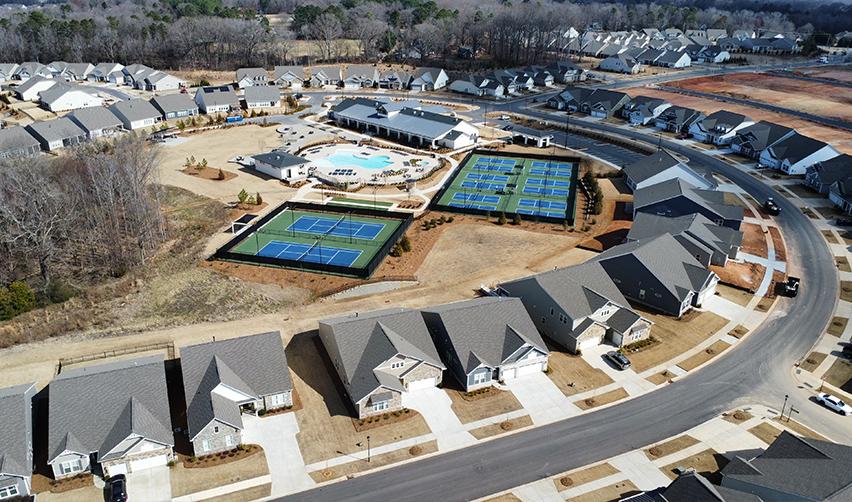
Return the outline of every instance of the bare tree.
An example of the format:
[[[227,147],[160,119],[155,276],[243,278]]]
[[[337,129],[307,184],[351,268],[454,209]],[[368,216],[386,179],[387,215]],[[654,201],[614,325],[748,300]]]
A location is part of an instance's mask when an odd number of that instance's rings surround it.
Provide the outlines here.
[[[326,60],[331,59],[333,53],[336,53],[335,46],[335,41],[342,36],[343,32],[342,25],[339,19],[331,13],[325,13],[318,16],[311,24],[306,27],[306,35],[310,38],[315,40],[320,50],[321,56]]]

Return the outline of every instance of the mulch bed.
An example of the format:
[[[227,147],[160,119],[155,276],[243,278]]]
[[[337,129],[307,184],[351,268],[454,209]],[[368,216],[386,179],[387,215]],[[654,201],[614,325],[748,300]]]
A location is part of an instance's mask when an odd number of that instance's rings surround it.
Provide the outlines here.
[[[203,468],[226,464],[247,458],[264,450],[259,445],[251,444],[246,444],[236,448],[229,450],[199,457],[193,461],[193,457],[183,457],[182,461],[184,468]]]
[[[237,177],[237,174],[223,169],[221,171],[224,177],[220,179],[220,169],[209,167],[187,167],[180,171],[188,175],[198,177],[204,179],[216,181],[227,181]]]
[[[92,474],[88,473],[83,473],[72,477],[56,480],[42,475],[36,474],[32,477],[32,486],[33,492],[38,493],[48,491],[52,493],[62,493],[81,488],[89,487],[94,485],[94,479]]]
[[[302,409],[303,405],[301,400],[295,387],[292,391],[292,399],[293,405],[289,407],[278,408],[273,410],[266,411],[263,415],[258,415],[262,418],[286,413],[298,411]]]
[[[357,432],[362,432],[404,421],[419,415],[416,411],[405,408],[403,409],[384,413],[380,415],[373,416],[362,419],[352,419],[353,426]]]

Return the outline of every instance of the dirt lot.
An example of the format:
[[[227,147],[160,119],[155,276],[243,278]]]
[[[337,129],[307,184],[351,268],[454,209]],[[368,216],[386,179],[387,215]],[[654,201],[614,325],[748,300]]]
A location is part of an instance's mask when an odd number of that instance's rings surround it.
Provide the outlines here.
[[[241,460],[211,467],[186,469],[180,462],[170,470],[171,476],[172,495],[176,497],[208,489],[258,477],[269,473],[265,453],[260,452]]]
[[[684,315],[680,320],[664,315],[641,311],[640,314],[654,322],[651,332],[652,336],[661,342],[628,356],[635,371],[642,372],[671,359],[683,353],[709,337],[725,325],[729,321],[711,312],[701,312],[693,310]]]
[[[551,351],[548,361],[549,371],[548,375],[553,382],[566,396],[570,396],[604,386],[613,382],[611,378],[603,371],[588,364],[582,357],[569,354],[556,347],[550,347]]]
[[[353,424],[352,417],[354,413],[345,397],[335,371],[329,362],[315,331],[296,335],[286,347],[287,357],[294,380],[294,385],[303,403],[303,409],[295,413],[300,429],[297,438],[305,463],[313,463],[343,454],[350,454],[363,450],[355,444],[364,441],[366,434],[357,433]],[[413,411],[409,419],[369,430],[372,446],[378,446],[426,434],[431,432],[422,417]]]
[[[553,480],[558,491],[564,491],[568,489],[583,485],[596,480],[619,473],[618,469],[607,463],[604,463],[576,471],[570,472],[565,475]]]
[[[815,124],[806,120],[791,117],[787,115],[729,103],[721,103],[717,101],[705,98],[693,97],[646,87],[621,89],[632,96],[639,95],[661,98],[675,105],[696,109],[707,114],[723,109],[733,112],[745,114],[756,121],[765,120],[781,124],[795,129],[800,133],[829,143],[841,152],[852,154],[852,135],[845,131]]]
[[[852,72],[848,66],[824,65],[820,65],[822,66],[797,68],[794,73],[812,77],[823,78],[836,80],[844,82],[852,83]]]
[[[725,267],[721,267],[712,265],[709,268],[719,276],[722,285],[729,285],[742,290],[749,291],[756,291],[760,285],[767,269],[762,265],[746,262],[740,263],[729,261]]]
[[[759,225],[751,223],[742,223],[740,230],[743,234],[743,238],[741,250],[746,253],[765,258],[768,258],[768,246],[765,235],[762,229]]]
[[[522,406],[511,392],[492,388],[485,393],[474,396],[465,396],[463,391],[452,388],[444,388],[452,402],[452,410],[463,424],[469,423],[522,409]]]

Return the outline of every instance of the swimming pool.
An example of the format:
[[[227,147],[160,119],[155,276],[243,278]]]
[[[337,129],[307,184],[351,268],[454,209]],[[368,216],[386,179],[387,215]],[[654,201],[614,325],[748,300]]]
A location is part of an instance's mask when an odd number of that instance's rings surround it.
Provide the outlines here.
[[[360,156],[348,151],[340,151],[329,155],[326,159],[336,167],[350,167],[354,166],[369,169],[382,169],[392,164],[390,157],[383,155],[377,155],[366,157]]]

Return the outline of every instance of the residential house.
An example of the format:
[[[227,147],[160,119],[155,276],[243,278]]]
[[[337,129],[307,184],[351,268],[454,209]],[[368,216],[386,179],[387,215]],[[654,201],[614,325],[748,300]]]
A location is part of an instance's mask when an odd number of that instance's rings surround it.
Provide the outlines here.
[[[639,54],[635,59],[643,64],[650,65],[655,65],[657,60],[666,52],[664,49],[651,48],[647,48]]]
[[[124,75],[124,84],[129,85],[138,89],[144,89],[144,78],[157,71],[143,64],[132,64],[122,68],[122,72]]]
[[[150,99],[150,104],[159,111],[164,120],[180,119],[197,115],[200,113],[197,104],[189,95],[181,93],[175,94],[157,95]]]
[[[246,413],[255,415],[293,406],[293,388],[280,331],[266,333],[192,345],[180,349],[181,368],[186,404],[187,432],[195,455],[200,456],[233,449],[242,443],[242,432],[245,427],[241,416]]]
[[[107,82],[115,84],[123,82],[123,74],[122,70],[125,66],[118,63],[103,62],[94,66],[93,70],[88,75],[87,80],[102,82]]]
[[[708,175],[699,173],[694,170],[665,150],[658,151],[622,168],[627,186],[634,191],[665,181],[673,179],[681,179],[698,188],[707,189],[715,188],[715,184]]]
[[[691,66],[692,60],[688,53],[684,51],[680,52],[671,50],[666,50],[654,63],[655,65],[665,67],[677,69],[687,68],[687,67]]]
[[[379,78],[378,87],[382,89],[401,90],[405,90],[412,78],[410,74],[403,70],[398,70],[394,69],[382,73]]]
[[[69,82],[82,81],[87,79],[94,69],[93,65],[89,63],[68,63],[59,61],[48,64],[47,67],[52,74],[52,78]]]
[[[823,142],[800,134],[795,133],[771,145],[760,154],[759,161],[760,165],[780,170],[789,175],[800,175],[805,174],[807,168],[819,162],[838,156],[839,152],[829,145]]]
[[[483,297],[423,309],[422,313],[435,344],[449,370],[466,391],[491,386],[495,382],[507,382],[519,377],[547,370],[549,352],[530,316],[519,298],[497,297]]]
[[[689,133],[698,141],[719,145],[729,145],[738,131],[754,123],[751,119],[741,114],[721,110],[713,113],[700,120],[694,122],[689,128]]]
[[[751,494],[766,502],[787,501],[833,501],[852,500],[852,446],[798,436],[786,431],[782,432],[763,453],[752,459],[737,456],[721,469],[721,487]]]
[[[498,98],[504,97],[508,94],[515,92],[515,88],[513,82],[507,82],[511,86],[507,88],[501,81],[497,80],[493,77],[489,78],[481,77],[474,77],[474,82],[476,82],[479,87],[483,91],[483,95]]]
[[[597,69],[604,71],[606,71],[629,74],[634,74],[638,73],[642,70],[641,63],[631,57],[620,54],[607,57],[599,63]]]
[[[663,36],[668,40],[674,39],[680,37],[684,35],[680,29],[674,28],[667,28],[662,31]]]
[[[0,83],[5,83],[11,81],[19,65],[15,63],[0,63]]]
[[[433,148],[442,147],[456,149],[477,143],[478,130],[467,122],[459,119],[419,108],[409,107],[399,103],[379,101],[362,98],[344,99],[344,100],[330,110],[329,116],[338,126],[375,133],[389,139]]]
[[[634,220],[638,213],[647,213],[671,217],[675,217],[698,213],[702,214],[716,224],[739,230],[743,217],[744,212],[741,206],[726,204],[723,192],[698,188],[680,178],[673,178],[668,180],[636,190],[634,197]]]
[[[723,29],[716,29],[708,28],[706,31],[706,37],[712,42],[716,42],[720,39],[725,38],[728,36],[727,30]]]
[[[26,157],[35,155],[39,152],[41,147],[39,141],[30,134],[28,130],[20,126],[15,126],[0,129],[0,159],[7,159],[17,157]]]
[[[38,101],[40,93],[59,83],[60,82],[49,77],[35,76],[28,79],[23,83],[14,88],[14,92],[19,100],[26,101]]]
[[[301,90],[304,84],[304,68],[297,66],[275,66],[273,74],[273,83],[279,87],[295,90]]]
[[[548,99],[547,106],[559,110],[567,110],[573,112],[580,111],[582,104],[587,103],[589,99],[595,91],[595,89],[576,86],[568,86],[559,94]]]
[[[147,100],[137,98],[135,99],[115,102],[109,109],[122,123],[125,129],[130,130],[134,130],[152,126],[162,120],[162,114]]]
[[[848,178],[839,179],[830,185],[828,193],[829,200],[837,207],[848,214],[852,214],[852,177],[846,177]]]
[[[828,193],[830,186],[837,181],[844,180],[852,176],[852,156],[846,154],[842,154],[830,159],[818,162],[807,168],[804,183],[805,184],[822,194]]]
[[[783,139],[787,138],[795,133],[793,129],[770,122],[766,121],[760,121],[749,126],[740,129],[732,140],[730,145],[733,152],[740,154],[753,159],[758,159],[763,151],[770,146]]]
[[[32,490],[33,454],[33,437],[32,400],[35,394],[35,384],[30,383],[0,389],[0,457],[0,500],[28,500]]]
[[[393,308],[365,313],[356,313],[336,318],[323,320],[319,324],[319,337],[355,410],[354,415],[360,419],[401,409],[403,405],[403,395],[407,393],[432,388],[442,383],[445,366],[441,361],[423,317],[415,309]]]
[[[106,476],[130,473],[164,465],[173,459],[173,438],[163,355],[156,355],[64,370],[49,384],[49,400],[47,462],[57,479],[99,469]]]
[[[321,88],[325,86],[337,86],[341,80],[339,68],[332,69],[330,68],[318,68],[311,72],[309,80],[309,86],[313,88]]]
[[[88,139],[87,133],[74,122],[65,116],[54,120],[38,121],[26,126],[28,131],[34,138],[38,140],[42,148],[46,151],[52,151],[66,147],[73,146],[83,143]]]
[[[235,110],[239,110],[239,99],[232,88],[228,86],[212,86],[208,87],[203,87],[197,90],[194,99],[200,110],[205,114],[228,113]]]
[[[634,311],[600,264],[594,261],[578,265],[554,270],[500,284],[497,291],[502,295],[520,298],[539,332],[571,352],[576,354],[606,342],[620,347],[649,337],[652,323]]]
[[[268,75],[266,69],[257,67],[250,68],[241,68],[236,71],[236,86],[239,88],[245,88],[253,86],[266,86],[268,83]]]
[[[281,94],[279,88],[275,86],[252,86],[245,89],[243,98],[246,109],[250,110],[266,108],[277,108],[281,107]]]
[[[608,118],[613,116],[619,112],[624,105],[630,101],[630,96],[621,92],[602,89],[595,89],[592,93],[587,95],[583,101],[580,101],[579,111],[590,115],[597,118]]]
[[[67,116],[72,121],[82,129],[90,140],[103,137],[113,137],[122,127],[122,122],[109,109],[102,107],[91,107],[76,110]]]
[[[628,47],[617,42],[611,42],[604,45],[600,51],[598,52],[598,56],[602,58],[606,58],[618,55],[624,53],[628,48]]]
[[[293,155],[283,151],[274,150],[270,152],[258,154],[253,156],[255,170],[280,180],[290,182],[305,180],[311,172],[311,162],[307,159]]]
[[[39,93],[39,98],[41,106],[53,112],[58,112],[67,111],[90,107],[103,107],[103,99],[97,95],[95,91],[76,85],[70,85],[63,83],[59,83]]]
[[[676,477],[667,487],[659,488],[649,492],[640,492],[622,499],[618,502],[766,502],[765,500],[753,494],[730,488],[713,484],[701,474],[692,469],[688,469]]]
[[[24,82],[34,77],[52,78],[52,73],[46,65],[36,62],[23,62],[14,70],[13,79]]]
[[[700,307],[705,299],[713,295],[719,279],[717,275],[703,266],[669,233],[648,239],[628,242],[609,249],[592,259],[601,265],[624,296],[628,299],[656,310],[679,318],[692,307]]]
[[[679,106],[671,106],[662,112],[654,121],[655,127],[662,130],[679,134],[685,134],[695,122],[702,120],[706,115],[696,110]]]
[[[713,46],[703,47],[697,56],[697,61],[700,63],[716,63],[714,64],[722,63],[730,59],[730,53],[722,47],[714,44]]]
[[[742,243],[743,236],[741,232],[715,224],[704,216],[698,213],[676,217],[668,217],[645,213],[638,213],[627,236],[627,241],[640,241],[666,234],[672,235],[703,266],[717,265],[723,267],[727,264],[727,259],[735,259]]]
[[[144,77],[144,89],[150,91],[156,92],[168,90],[175,90],[186,87],[186,81],[173,75],[158,71]]]
[[[349,65],[342,71],[341,78],[341,86],[345,89],[349,89],[370,88],[375,87],[380,79],[380,74],[376,66],[368,65]]]
[[[554,83],[567,84],[580,81],[585,79],[585,71],[575,64],[568,61],[556,61],[545,67],[546,71],[554,77]]]
[[[472,78],[461,78],[453,81],[449,86],[449,90],[454,92],[476,96],[483,96],[486,91]]]
[[[635,96],[622,107],[619,115],[628,120],[633,125],[646,125],[656,120],[662,112],[672,106],[670,103],[662,99],[645,96]]]

